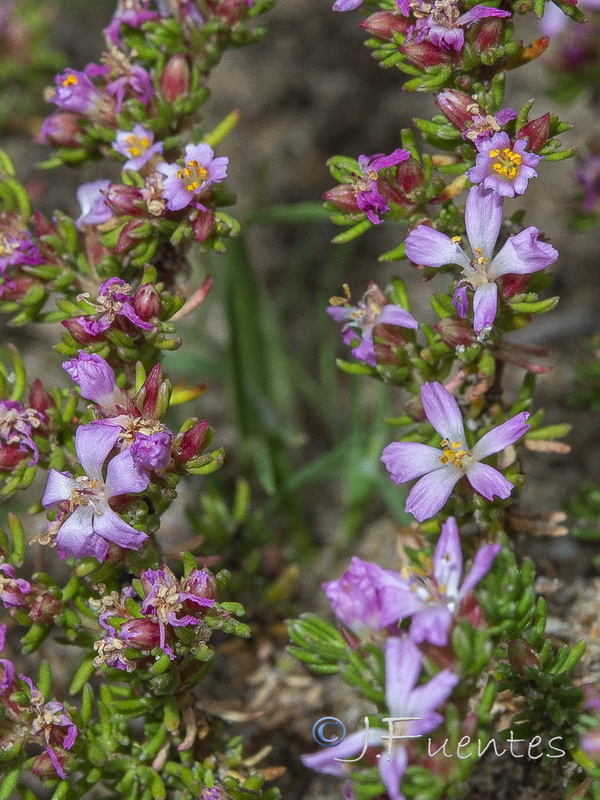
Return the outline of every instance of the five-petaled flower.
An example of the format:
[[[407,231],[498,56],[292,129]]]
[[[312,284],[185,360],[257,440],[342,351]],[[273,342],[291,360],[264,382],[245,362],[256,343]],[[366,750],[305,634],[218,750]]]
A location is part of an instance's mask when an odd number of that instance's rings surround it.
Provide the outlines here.
[[[456,286],[454,304],[460,316],[466,316],[467,309],[466,284],[475,290],[473,299],[474,329],[477,334],[494,323],[497,309],[498,297],[497,279],[508,274],[529,274],[549,266],[558,258],[558,252],[549,244],[538,240],[539,230],[532,226],[509,238],[494,257],[494,251],[502,223],[503,196],[480,185],[470,189],[466,203],[465,222],[472,258],[468,256],[459,244],[460,237],[451,238],[437,230],[423,224],[411,231],[406,241],[406,256],[417,264],[438,268],[445,265],[456,264],[462,267],[463,277]]]
[[[453,49],[457,52],[461,52],[463,48],[465,37],[463,29],[486,17],[505,17],[510,16],[510,12],[479,4],[474,6],[464,13],[460,13],[458,6],[458,0],[411,0],[396,0],[396,4],[402,13],[407,16],[411,13],[416,18],[416,22],[409,36],[413,33],[415,42],[427,41],[442,50],[447,51]]]
[[[220,182],[227,177],[228,157],[214,157],[214,150],[207,143],[201,143],[197,145],[187,144],[185,152],[184,165],[161,163],[157,166],[157,171],[166,176],[163,182],[163,195],[167,202],[167,208],[172,211],[176,211],[186,207],[191,204],[201,210],[207,210],[197,199],[212,185]]]
[[[91,555],[101,561],[105,559],[111,542],[124,548],[139,550],[148,536],[125,522],[108,504],[111,498],[131,493],[138,493],[147,488],[149,481],[148,473],[137,466],[128,448],[110,460],[104,478],[103,473],[104,462],[118,439],[120,431],[117,427],[88,425],[77,428],[75,438],[75,449],[85,474],[75,478],[70,474],[51,469],[42,502],[45,509],[64,503],[68,504],[66,510],[71,513],[60,525],[56,541],[59,552],[71,557],[78,558]]]
[[[384,721],[390,720],[390,729],[372,728],[349,735],[343,742],[320,752],[302,757],[303,764],[315,771],[340,777],[347,776],[347,765],[344,761],[364,752],[369,747],[384,747],[377,763],[390,800],[405,800],[400,787],[400,783],[408,765],[409,754],[403,744],[402,738],[416,738],[432,731],[443,721],[443,716],[435,710],[445,702],[460,679],[448,669],[442,670],[427,683],[417,685],[421,672],[423,658],[416,646],[407,638],[390,637],[385,644],[385,695],[388,714]]]
[[[127,159],[122,168],[138,171],[145,165],[154,154],[163,152],[163,142],[154,142],[154,134],[139,124],[134,126],[133,131],[121,131],[117,132],[115,141],[112,146],[116,151]]]
[[[385,448],[381,458],[395,483],[400,484],[419,477],[409,494],[406,503],[406,511],[411,514],[420,522],[436,515],[447,501],[455,485],[461,478],[466,477],[472,488],[490,501],[495,497],[505,499],[511,494],[513,486],[499,471],[482,461],[489,456],[503,450],[523,436],[530,427],[526,422],[529,416],[528,412],[521,412],[488,432],[470,449],[467,443],[462,416],[455,398],[438,382],[424,383],[421,389],[421,398],[427,419],[442,438],[441,449],[417,442],[393,442]]]
[[[385,295],[372,283],[360,302],[356,305],[349,305],[344,298],[331,298],[332,305],[327,308],[327,312],[336,322],[341,323],[345,343],[350,345],[359,337],[360,343],[353,348],[352,353],[354,357],[375,367],[377,360],[373,337],[375,328],[380,325],[390,325],[413,329],[418,329],[418,322],[412,315],[400,306],[387,302]]]
[[[505,197],[513,197],[517,194],[523,194],[527,187],[529,179],[538,175],[535,169],[542,157],[526,151],[527,139],[517,139],[512,144],[507,132],[497,132],[490,138],[477,139],[476,144],[478,152],[475,165],[467,172],[470,182],[477,184],[482,184],[484,188],[492,190]]]

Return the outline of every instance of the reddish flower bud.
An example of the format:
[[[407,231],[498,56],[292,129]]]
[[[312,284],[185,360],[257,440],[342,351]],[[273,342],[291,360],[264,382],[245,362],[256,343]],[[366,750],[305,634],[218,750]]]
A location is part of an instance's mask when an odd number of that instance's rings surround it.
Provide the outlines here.
[[[34,139],[37,142],[58,146],[69,147],[73,147],[79,145],[78,136],[82,131],[78,124],[78,115],[66,112],[58,112],[44,119],[40,131]]]
[[[530,121],[517,132],[517,138],[528,138],[527,150],[534,152],[538,152],[546,143],[548,139],[550,130],[550,114],[547,113],[540,117]]]
[[[33,215],[33,225],[36,237],[40,238],[45,235],[56,235],[57,231],[55,227],[48,218],[44,216],[41,212],[36,210]]]
[[[62,611],[62,604],[60,600],[52,595],[48,591],[44,591],[34,598],[30,606],[29,615],[32,621],[48,625],[53,623],[56,616]]]
[[[146,618],[139,618],[125,621],[120,627],[118,637],[132,647],[137,647],[141,649],[151,649],[158,646],[160,642],[160,629],[158,623]]]
[[[209,428],[207,420],[202,420],[195,424],[194,426],[184,433],[176,450],[176,455],[181,461],[186,462],[198,456],[206,446],[207,442]]]
[[[57,770],[51,757],[46,750],[39,755],[34,760],[31,768],[34,775],[43,781],[57,777]],[[65,766],[71,757],[69,753],[55,746],[52,748],[55,757],[65,774]]]
[[[13,470],[25,457],[29,458],[28,454],[24,451],[20,449],[18,445],[12,444],[5,444],[0,447],[0,472],[8,472]]]
[[[508,643],[508,659],[511,666],[524,678],[526,667],[540,668],[540,663],[539,658],[533,647],[525,639],[515,639]]]
[[[396,168],[395,176],[397,188],[404,194],[408,195],[423,186],[425,181],[423,171],[417,160],[412,155],[409,159],[399,164]]]
[[[450,122],[461,131],[467,129],[472,124],[474,115],[478,115],[485,116],[485,111],[472,97],[465,93],[457,90],[450,89],[442,92],[435,98],[435,102],[438,107]]]
[[[443,318],[434,327],[444,342],[451,347],[468,346],[472,344],[475,340],[475,334],[472,326],[464,320],[457,317]]]
[[[218,595],[218,586],[215,576],[208,570],[204,568],[202,569],[193,569],[188,576],[181,581],[181,585],[183,592],[189,593],[198,598],[204,598],[212,600],[216,599]],[[188,604],[190,608],[197,609],[197,605],[190,601]]]
[[[477,51],[482,52],[486,52],[498,47],[500,43],[504,26],[503,22],[500,18],[494,17],[488,17],[480,21],[473,29],[473,35],[472,40]]]
[[[124,215],[140,215],[145,209],[145,204],[140,191],[138,187],[121,184],[115,184],[111,183],[108,188],[104,193],[104,199],[109,208],[117,214]]]
[[[153,417],[157,407],[162,380],[162,370],[160,364],[156,364],[152,369],[146,378],[142,387],[136,398],[136,404],[144,416],[149,417]]]
[[[523,292],[531,280],[531,274],[510,274],[502,276],[501,280],[502,284],[502,295],[506,298],[510,298]]]
[[[86,346],[92,343],[102,341],[103,335],[101,334],[94,336],[87,333],[80,324],[74,319],[61,320],[61,323],[67,330],[75,341],[79,344]]]
[[[132,301],[133,308],[138,316],[144,321],[149,321],[153,318],[158,317],[162,314],[163,306],[159,295],[153,283],[146,283],[139,287]]]
[[[44,388],[40,380],[36,379],[31,388],[29,394],[29,406],[40,413],[44,415],[49,408],[55,408],[55,403],[51,396]]]
[[[39,285],[37,281],[29,277],[22,275],[17,275],[10,278],[10,282],[3,284],[2,299],[4,301],[17,301],[26,297],[32,286]]]
[[[325,192],[322,196],[324,200],[331,203],[342,211],[354,213],[359,211],[355,192],[352,186],[348,184],[341,184]]]
[[[161,94],[167,102],[172,103],[180,97],[184,95],[189,91],[191,74],[188,62],[184,55],[180,54],[176,54],[169,59],[162,73],[160,82]]]
[[[115,249],[115,253],[123,253],[135,246],[140,238],[140,233],[144,232],[148,224],[145,220],[135,219],[127,222],[121,231]]]
[[[390,10],[377,11],[359,24],[371,35],[385,41],[394,41],[394,33],[405,34],[410,24],[410,20]]]
[[[192,222],[192,227],[195,237],[198,242],[204,242],[213,233],[215,225],[215,214],[211,209],[204,212],[200,212],[196,219]]]
[[[448,53],[440,49],[428,41],[417,42],[411,41],[402,45],[399,50],[405,57],[408,62],[421,69],[425,69],[442,64],[447,64],[451,62],[452,56]]]

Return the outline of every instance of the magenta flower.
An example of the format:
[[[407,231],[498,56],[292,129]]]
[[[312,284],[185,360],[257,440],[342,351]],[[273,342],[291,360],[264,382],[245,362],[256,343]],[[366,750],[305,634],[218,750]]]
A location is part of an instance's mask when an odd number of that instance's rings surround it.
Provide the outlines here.
[[[171,435],[166,432],[159,432],[148,435],[141,433],[137,433],[134,441],[131,447],[131,454],[134,461],[139,468],[153,471],[162,470],[167,464],[170,458]]]
[[[139,171],[144,164],[156,153],[162,153],[163,149],[163,142],[158,142],[154,143],[154,134],[141,125],[137,124],[132,131],[125,132],[117,131],[116,140],[112,146],[119,153],[124,156],[127,160],[123,165],[123,169],[129,169]]]
[[[496,556],[501,549],[500,544],[485,544],[477,551],[470,571],[460,584],[463,567],[459,533],[455,519],[451,516],[445,522],[433,556],[432,570],[429,575],[413,574],[407,576],[385,570],[378,593],[380,607],[379,626],[386,627],[408,617],[412,618],[409,634],[411,640],[418,645],[425,641],[438,646],[445,646],[448,641],[448,633],[453,620],[459,611],[462,602],[478,583],[489,571]]]
[[[123,24],[133,28],[137,28],[145,22],[159,18],[159,13],[149,10],[150,0],[126,0],[119,4],[110,23],[104,31],[108,41],[116,47],[121,47],[120,30]]]
[[[353,557],[349,568],[340,579],[323,583],[322,587],[331,604],[336,617],[347,627],[360,636],[370,631],[382,628],[381,619],[384,610],[381,605],[380,588],[387,583],[386,578],[391,582],[398,574],[384,569],[377,565],[364,561],[357,557]]]
[[[463,275],[455,290],[454,304],[460,316],[465,317],[467,311],[466,284],[475,290],[473,299],[474,329],[477,334],[492,325],[496,316],[498,296],[496,280],[504,275],[515,274],[528,274],[543,269],[556,261],[558,253],[550,244],[538,241],[539,230],[532,226],[509,238],[497,254],[493,254],[502,223],[503,199],[501,195],[482,186],[470,188],[466,203],[465,222],[472,258],[468,256],[459,244],[460,237],[451,239],[446,235],[425,225],[420,225],[410,232],[406,240],[406,256],[417,264],[433,267],[456,264],[462,267]]]
[[[421,398],[427,419],[442,438],[440,449],[416,442],[393,442],[385,448],[381,458],[395,483],[400,484],[416,478],[420,478],[410,491],[406,503],[406,511],[411,514],[420,522],[436,515],[445,504],[455,485],[461,478],[466,477],[473,489],[491,501],[495,496],[505,499],[512,493],[513,485],[497,470],[481,461],[491,455],[500,452],[523,436],[530,427],[526,423],[529,413],[521,412],[484,435],[471,450],[467,444],[461,412],[454,397],[438,382],[424,383],[421,389]]]
[[[81,213],[76,222],[78,229],[83,225],[98,225],[108,221],[113,215],[112,211],[106,203],[104,193],[108,188],[111,182],[106,179],[101,179],[96,181],[85,183],[79,186],[77,190],[77,198],[81,209]]]
[[[127,92],[129,92],[144,105],[148,104],[154,96],[154,90],[151,77],[147,70],[138,65],[132,65],[126,74],[122,75],[107,85],[106,90],[109,94],[115,97],[116,103],[116,111],[120,112]]]
[[[374,283],[367,291],[358,305],[332,305],[327,308],[327,312],[337,323],[341,323],[345,343],[350,345],[359,337],[361,342],[353,348],[352,353],[354,357],[375,367],[377,360],[373,338],[373,333],[375,326],[385,324],[413,329],[418,329],[418,322],[411,314],[399,306],[387,302],[385,297]]]
[[[166,646],[166,626],[195,626],[199,624],[198,610],[204,610],[214,604],[214,595],[212,591],[212,585],[205,582],[196,573],[205,571],[192,570],[188,578],[180,582],[166,565],[160,570],[146,570],[142,572],[140,577],[145,594],[145,598],[142,604],[142,613],[156,615],[160,629],[160,646],[164,650]]]
[[[31,592],[31,586],[27,580],[15,578],[14,567],[6,562],[0,565],[0,601],[7,607],[16,607],[25,605],[25,596]]]
[[[191,204],[206,212],[206,208],[197,200],[208,187],[225,179],[227,174],[228,157],[214,157],[214,150],[207,143],[201,143],[197,145],[187,144],[185,152],[185,164],[183,168],[177,164],[160,163],[156,170],[167,178],[163,181],[163,196],[167,201],[167,208],[172,211],[177,211]]]
[[[385,199],[381,194],[377,186],[378,173],[382,170],[398,164],[410,158],[410,153],[402,149],[397,149],[388,156],[377,154],[372,156],[360,155],[358,159],[360,174],[357,174],[354,183],[354,191],[358,208],[364,212],[369,220],[374,224],[380,224],[382,221],[378,215],[387,213],[390,209]]]
[[[18,676],[30,687],[31,708],[35,714],[32,723],[32,730],[37,735],[43,735],[45,742],[45,748],[58,775],[63,779],[68,778],[54,748],[58,747],[64,750],[71,750],[78,734],[78,729],[67,714],[63,704],[56,702],[45,702],[42,694],[28,677],[21,674]]]
[[[102,94],[92,82],[86,73],[68,69],[55,77],[56,88],[48,99],[60,108],[80,114],[87,114],[97,108],[102,100]]]
[[[464,34],[463,27],[467,27],[481,19],[488,17],[505,17],[510,16],[510,12],[482,5],[476,5],[461,15],[458,6],[458,0],[435,0],[433,6],[425,0],[419,0],[413,4],[397,1],[397,5],[402,12],[407,14],[406,9],[413,5],[413,12],[418,12],[418,18],[414,28],[416,42],[427,41],[442,50],[448,51],[454,49],[457,53],[461,52],[464,45]]]
[[[437,728],[443,721],[443,716],[435,710],[445,702],[460,679],[448,669],[443,670],[425,684],[417,685],[422,667],[422,655],[414,644],[407,638],[390,637],[385,644],[385,693],[388,719],[412,718],[411,721],[391,723],[389,729],[375,728],[351,734],[338,745],[327,748],[320,752],[302,757],[302,763],[315,771],[340,777],[346,777],[348,766],[338,759],[350,759],[362,752],[366,744],[370,747],[383,747],[391,732],[394,737],[404,736],[417,738]],[[405,800],[400,785],[408,764],[408,753],[400,739],[396,737],[383,751],[377,761],[382,779],[390,800]]]
[[[0,272],[4,272],[8,266],[13,266],[28,265],[32,266],[42,264],[44,260],[37,246],[33,241],[31,234],[28,231],[24,230],[15,234],[5,234],[0,231]]]
[[[139,549],[147,538],[146,534],[133,528],[111,509],[109,502],[111,498],[131,493],[140,493],[149,485],[148,473],[136,466],[129,450],[123,451],[108,462],[105,479],[103,475],[104,462],[117,441],[119,428],[86,425],[77,429],[75,439],[75,449],[85,474],[74,479],[70,474],[51,469],[42,502],[43,508],[50,508],[68,500],[70,515],[61,523],[57,537],[57,546],[60,553],[70,557],[79,558],[90,555],[101,561],[105,559],[111,542],[128,549]]]
[[[114,371],[105,359],[97,354],[90,354],[81,350],[76,357],[62,363],[62,366],[72,379],[79,386],[81,397],[89,400],[108,410],[114,410],[117,405],[124,405],[126,399],[122,391],[117,385]]]
[[[4,442],[8,445],[16,445],[24,454],[29,450],[34,455],[28,466],[37,464],[39,457],[39,451],[32,437],[34,429],[38,428],[42,422],[42,418],[39,412],[31,408],[26,408],[16,401],[6,400],[0,400],[0,443]]]
[[[505,197],[513,197],[517,194],[523,194],[527,187],[529,179],[538,175],[534,168],[538,164],[542,157],[525,151],[527,139],[517,139],[513,145],[507,133],[499,131],[490,138],[479,139],[476,143],[478,153],[475,166],[467,172],[470,181],[475,184],[483,184],[484,188],[492,190]]]
[[[95,301],[85,300],[89,305],[94,307],[96,313],[79,317],[75,320],[82,326],[85,332],[93,336],[99,335],[109,328],[118,316],[122,316],[135,326],[143,330],[152,330],[154,326],[140,318],[133,307],[133,299],[130,295],[132,288],[120,278],[114,277],[104,282],[99,288]]]

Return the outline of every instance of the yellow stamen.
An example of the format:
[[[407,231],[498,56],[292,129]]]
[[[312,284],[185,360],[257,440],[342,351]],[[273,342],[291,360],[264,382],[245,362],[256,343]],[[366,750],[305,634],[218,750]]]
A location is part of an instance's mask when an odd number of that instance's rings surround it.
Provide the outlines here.
[[[78,81],[77,77],[73,74],[69,74],[62,82],[63,87],[78,85]]]
[[[457,441],[450,443],[449,439],[444,439],[441,441],[442,453],[439,457],[442,464],[445,465],[449,463],[459,468],[462,468],[462,462],[467,453],[461,442]]]
[[[451,243],[456,244],[460,242],[462,237],[460,236],[459,236],[452,237],[451,242]]]
[[[522,163],[522,156],[518,153],[516,153],[509,148],[504,148],[501,153],[498,149],[489,151],[489,157],[492,159],[499,159],[491,167],[499,176],[507,178],[512,181],[516,178],[519,173],[520,167]]]

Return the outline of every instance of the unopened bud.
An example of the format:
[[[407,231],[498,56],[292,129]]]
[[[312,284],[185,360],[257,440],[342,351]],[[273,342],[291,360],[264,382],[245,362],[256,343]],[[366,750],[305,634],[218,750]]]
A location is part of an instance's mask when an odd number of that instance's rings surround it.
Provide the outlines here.
[[[408,195],[423,186],[425,182],[423,170],[417,160],[412,155],[409,159],[399,164],[396,168],[395,177],[396,185],[402,194]]]
[[[442,341],[451,347],[455,348],[459,346],[468,346],[474,343],[475,337],[472,325],[468,324],[465,320],[453,317],[441,319],[434,327],[441,337]]]
[[[184,462],[190,461],[198,456],[206,446],[209,430],[208,422],[205,419],[195,424],[194,426],[184,433],[178,446],[176,452],[177,458]]]
[[[192,224],[192,227],[196,240],[201,243],[211,236],[214,231],[215,225],[215,214],[211,209],[204,212],[200,212],[198,216]]]
[[[408,62],[421,69],[450,63],[452,57],[446,52],[437,47],[428,41],[417,42],[411,41],[402,45],[399,50],[405,57]]]
[[[35,138],[35,141],[45,144],[50,144],[63,147],[73,147],[78,145],[78,135],[82,132],[78,124],[78,116],[74,114],[66,112],[59,112],[44,119],[40,131]]]
[[[502,294],[504,298],[510,298],[521,293],[525,290],[531,279],[531,274],[510,274],[502,276]]]
[[[100,341],[103,337],[103,334],[93,335],[87,333],[78,321],[71,319],[62,320],[61,323],[67,330],[75,341],[79,344],[86,346],[92,343]]]
[[[58,771],[53,760],[47,751],[44,752],[37,756],[33,762],[31,769],[34,775],[42,781],[56,778]],[[65,773],[64,768],[70,758],[69,753],[53,745],[53,754],[61,769],[64,776]]]
[[[450,122],[461,131],[465,130],[472,124],[474,115],[478,115],[485,116],[485,111],[472,97],[461,91],[450,89],[442,92],[436,97],[435,102],[438,107]]]
[[[5,444],[0,447],[0,472],[7,472],[11,471],[26,457],[28,457],[26,452],[20,449],[18,445],[14,444]]]
[[[525,676],[525,668],[527,667],[539,669],[540,665],[539,657],[533,647],[525,639],[514,639],[508,643],[508,659],[511,666],[523,677]]]
[[[45,414],[48,409],[55,408],[56,404],[48,392],[44,388],[40,380],[36,379],[32,385],[29,394],[29,406],[40,413]]]
[[[371,35],[384,41],[394,41],[394,33],[406,34],[411,21],[407,18],[398,14],[391,10],[384,10],[376,12],[368,17],[359,24]]]
[[[140,286],[137,290],[132,302],[133,307],[136,313],[142,320],[147,322],[154,318],[159,318],[163,310],[163,305],[159,295],[154,284],[147,283]]]
[[[517,138],[521,139],[528,138],[527,150],[534,152],[538,152],[546,143],[548,139],[550,130],[550,114],[547,113],[540,117],[530,121],[517,132]]]
[[[120,627],[118,637],[129,645],[135,647],[142,649],[152,649],[160,644],[160,629],[158,624],[147,618],[140,618],[126,621]]]
[[[138,187],[121,184],[117,184],[111,183],[106,190],[104,197],[106,203],[113,212],[120,215],[140,215],[140,208],[145,209],[145,204],[140,190]]]
[[[162,95],[167,102],[172,103],[180,97],[184,95],[189,91],[190,83],[190,68],[187,60],[185,56],[181,54],[176,54],[170,58],[165,67],[161,76],[160,85]]]
[[[498,47],[500,43],[504,27],[504,23],[499,18],[489,17],[480,21],[474,28],[473,44],[478,52],[488,52]]]
[[[51,624],[55,621],[55,617],[62,611],[62,604],[60,600],[52,595],[48,592],[44,592],[33,599],[29,611],[29,615],[32,621],[47,625]]]
[[[355,192],[352,186],[348,184],[341,184],[325,192],[322,196],[324,200],[331,203],[342,211],[346,211],[354,213],[359,211]]]

